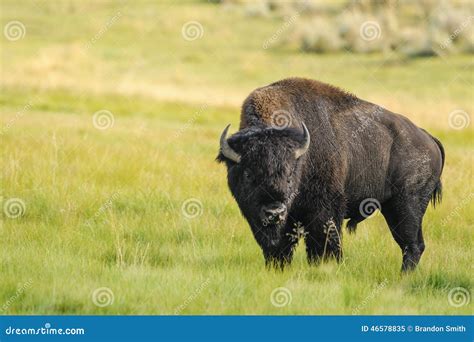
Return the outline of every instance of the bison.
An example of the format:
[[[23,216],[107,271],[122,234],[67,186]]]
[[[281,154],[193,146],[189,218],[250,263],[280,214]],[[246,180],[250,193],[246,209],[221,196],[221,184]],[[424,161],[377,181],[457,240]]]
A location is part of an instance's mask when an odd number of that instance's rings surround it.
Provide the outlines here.
[[[347,229],[352,233],[357,225],[377,209],[381,211],[396,242],[403,252],[402,271],[415,269],[425,248],[422,230],[422,220],[430,200],[434,205],[441,200],[442,188],[440,177],[444,166],[445,154],[441,142],[405,117],[359,98],[336,87],[310,79],[288,78],[254,90],[243,103],[240,120],[240,130],[227,139],[228,125],[222,133],[217,161],[225,163],[227,170],[228,186],[261,249],[267,265],[282,268],[291,262],[294,249],[300,238],[304,238],[308,262],[314,263],[331,258],[341,261],[342,255],[341,241],[343,220],[348,218]]]

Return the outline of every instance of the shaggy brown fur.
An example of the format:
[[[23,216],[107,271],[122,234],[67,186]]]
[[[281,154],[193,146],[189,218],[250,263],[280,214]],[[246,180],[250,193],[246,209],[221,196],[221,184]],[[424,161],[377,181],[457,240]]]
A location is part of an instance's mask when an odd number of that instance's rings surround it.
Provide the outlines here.
[[[293,99],[297,99],[300,101],[311,101],[312,94],[317,94],[335,108],[342,110],[350,108],[358,100],[354,95],[334,86],[313,80],[300,78],[288,78],[257,89],[252,92],[243,103],[240,119],[240,130],[248,127],[257,122],[264,123],[269,126],[277,126],[273,119],[279,114],[290,115],[290,123],[289,127],[298,127],[298,116]]]

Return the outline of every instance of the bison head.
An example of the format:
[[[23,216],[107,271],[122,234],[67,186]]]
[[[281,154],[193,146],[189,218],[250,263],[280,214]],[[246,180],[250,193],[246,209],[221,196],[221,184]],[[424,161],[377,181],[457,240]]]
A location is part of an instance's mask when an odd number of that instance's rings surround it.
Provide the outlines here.
[[[281,241],[283,229],[286,223],[289,212],[298,192],[302,172],[301,157],[309,148],[310,136],[305,124],[301,130],[290,128],[281,129],[264,127],[258,128],[254,127],[243,129],[227,139],[228,125],[222,133],[220,141],[220,150],[217,160],[226,164],[228,173],[228,184],[233,196],[236,200],[242,213],[250,224],[254,235],[260,246],[267,248],[277,247]]]

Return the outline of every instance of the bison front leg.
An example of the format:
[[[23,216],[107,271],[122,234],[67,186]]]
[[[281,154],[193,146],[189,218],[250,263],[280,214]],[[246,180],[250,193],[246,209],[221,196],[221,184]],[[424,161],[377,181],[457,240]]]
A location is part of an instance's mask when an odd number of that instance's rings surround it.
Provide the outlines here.
[[[263,252],[265,259],[266,266],[269,268],[274,268],[283,269],[291,264],[295,248],[298,242],[298,238],[291,234],[290,230],[291,224],[289,223],[285,229],[278,244],[275,246],[268,246],[262,247]]]
[[[293,245],[289,245],[281,248],[276,248],[268,249],[264,250],[265,263],[267,268],[275,268],[283,270],[285,267],[290,265],[292,260],[293,255],[294,247]]]
[[[263,249],[263,253],[265,258],[265,263],[268,268],[275,268],[283,270],[287,266],[291,264],[295,247],[297,242],[293,240],[285,238],[281,242],[278,246],[273,247],[269,248],[269,247]]]
[[[307,233],[305,237],[306,249],[308,261],[310,263],[318,263],[322,261],[334,258],[339,262],[342,258],[342,235],[341,237],[342,229],[342,219],[335,219],[332,217],[326,220],[315,219],[308,224]]]

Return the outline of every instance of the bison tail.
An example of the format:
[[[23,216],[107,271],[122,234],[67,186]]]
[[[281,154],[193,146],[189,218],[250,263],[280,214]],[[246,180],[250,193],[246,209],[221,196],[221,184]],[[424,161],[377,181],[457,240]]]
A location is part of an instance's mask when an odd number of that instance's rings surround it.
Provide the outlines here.
[[[431,202],[433,206],[434,207],[441,202],[442,198],[442,184],[440,179],[439,179],[433,192],[431,196]],[[442,165],[441,172],[442,172],[444,167],[445,161],[445,152],[444,148],[442,144],[438,139],[431,135],[430,135],[437,145],[440,151],[442,161]]]
[[[356,228],[357,228],[358,221],[354,220],[355,219],[350,219],[347,223],[346,228],[349,233],[352,234],[356,232]]]
[[[432,194],[431,195],[431,202],[434,208],[435,207],[437,206],[435,205],[441,203],[442,197],[442,184],[440,180],[439,180]]]
[[[432,136],[431,136],[433,140],[434,140],[438,147],[440,151],[442,160],[442,169],[440,170],[443,170],[445,162],[445,151],[443,146],[441,142],[436,138]]]

